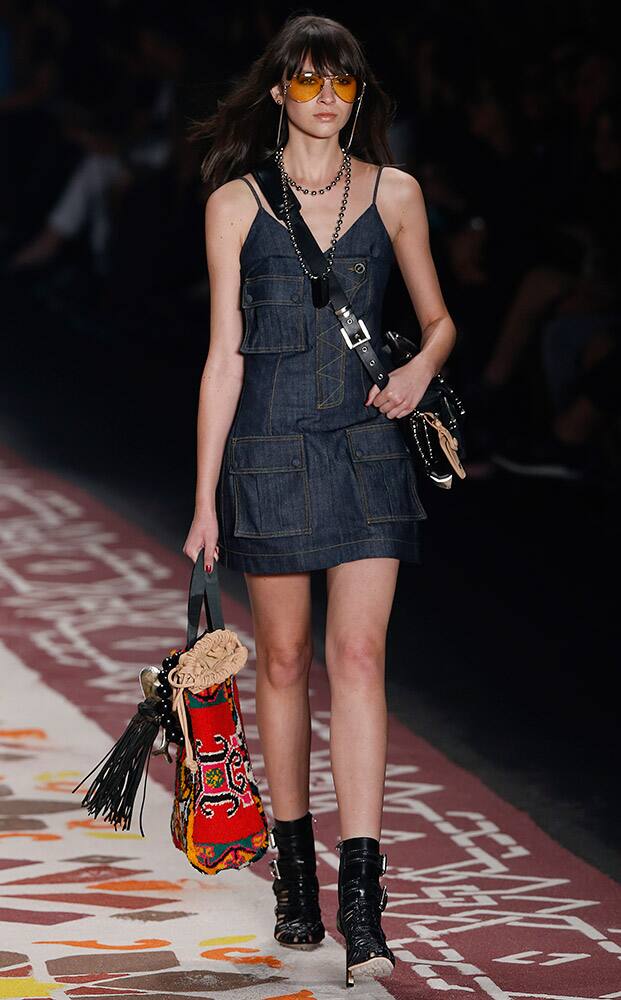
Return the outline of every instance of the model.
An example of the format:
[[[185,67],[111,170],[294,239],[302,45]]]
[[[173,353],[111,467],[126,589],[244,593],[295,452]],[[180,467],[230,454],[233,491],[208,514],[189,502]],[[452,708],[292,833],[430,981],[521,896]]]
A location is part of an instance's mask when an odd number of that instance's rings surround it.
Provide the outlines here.
[[[256,644],[256,710],[274,821],[270,839],[279,856],[271,862],[277,903],[274,937],[287,947],[314,948],[324,939],[309,792],[311,738],[308,681],[312,655],[310,570],[327,569],[326,665],[331,691],[330,752],[340,823],[337,926],[346,943],[346,984],[354,985],[354,973],[380,977],[392,973],[395,962],[380,922],[388,895],[380,883],[388,858],[379,851],[386,762],[385,640],[400,560],[420,562],[420,529],[427,515],[418,496],[414,468],[396,420],[412,411],[454,347],[456,332],[442,296],[429,246],[427,218],[421,187],[413,176],[391,164],[387,133],[394,105],[378,84],[358,42],[342,24],[324,17],[293,14],[201,129],[212,141],[202,167],[208,190],[205,217],[210,296],[210,345],[199,392],[196,508],[183,551],[194,562],[203,546],[208,570],[212,558],[245,574]],[[381,392],[347,346],[331,306],[316,306],[309,269],[297,250],[288,224],[275,216],[251,170],[269,156],[279,162],[284,191],[295,190],[303,216],[358,314],[364,318],[376,352],[382,348],[380,311],[392,261],[397,260],[422,330],[421,351],[391,375]]]

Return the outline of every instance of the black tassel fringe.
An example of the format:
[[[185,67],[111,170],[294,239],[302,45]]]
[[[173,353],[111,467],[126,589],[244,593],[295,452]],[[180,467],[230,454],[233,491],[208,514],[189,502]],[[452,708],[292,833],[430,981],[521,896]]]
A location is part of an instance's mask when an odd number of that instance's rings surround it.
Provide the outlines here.
[[[142,819],[146,793],[146,785],[150,759],[154,742],[160,727],[163,704],[159,698],[150,697],[138,705],[137,712],[130,721],[124,733],[109,752],[75,788],[74,793],[100,766],[101,768],[81,803],[94,818],[101,814],[103,820],[125,830],[130,828],[134,803],[142,775],[146,765],[145,781],[140,816],[140,831],[144,838]]]

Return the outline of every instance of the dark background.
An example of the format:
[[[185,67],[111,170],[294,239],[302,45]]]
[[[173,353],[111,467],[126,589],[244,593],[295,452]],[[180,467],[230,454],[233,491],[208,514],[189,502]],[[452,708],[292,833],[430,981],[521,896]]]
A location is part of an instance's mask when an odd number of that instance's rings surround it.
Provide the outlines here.
[[[448,492],[420,483],[427,512],[424,565],[402,564],[389,635],[387,680],[390,709],[450,757],[465,766],[574,852],[620,880],[618,780],[618,704],[612,689],[618,671],[619,459],[619,229],[621,145],[618,37],[602,3],[455,3],[432,0],[391,11],[344,9],[341,20],[358,36],[383,87],[397,98],[398,112],[390,133],[396,163],[419,178],[426,200],[434,260],[459,338],[446,372],[467,403],[467,479]],[[209,303],[199,168],[204,149],[186,138],[191,119],[207,116],[234,77],[244,72],[291,9],[277,4],[236,4],[219,13],[197,3],[0,2],[0,280],[3,334],[0,373],[0,438],[35,462],[76,481],[180,553],[193,516],[197,390],[209,342]],[[399,273],[394,273],[386,296],[385,325],[417,331]],[[313,573],[316,650],[321,657],[325,606],[325,573]],[[243,575],[221,569],[222,587],[246,602]],[[296,11],[339,17],[340,12],[300,6]]]

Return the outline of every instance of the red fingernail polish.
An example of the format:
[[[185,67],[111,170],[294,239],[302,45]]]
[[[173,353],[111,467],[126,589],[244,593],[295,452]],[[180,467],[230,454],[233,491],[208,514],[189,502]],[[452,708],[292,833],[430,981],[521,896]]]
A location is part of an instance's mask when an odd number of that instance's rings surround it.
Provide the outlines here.
[[[211,564],[208,564],[207,566],[207,570],[210,574],[212,570],[212,568]]]

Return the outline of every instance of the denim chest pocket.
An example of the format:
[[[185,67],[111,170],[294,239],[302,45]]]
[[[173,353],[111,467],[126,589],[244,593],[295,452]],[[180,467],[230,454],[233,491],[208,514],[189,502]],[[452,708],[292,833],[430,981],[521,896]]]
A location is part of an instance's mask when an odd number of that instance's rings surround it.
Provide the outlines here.
[[[240,353],[252,353],[302,351],[309,349],[308,334],[304,311],[304,275],[269,275],[250,276],[243,281],[241,303],[245,319],[245,331],[240,347]]]
[[[334,258],[333,271],[354,312],[358,318],[365,318],[368,310],[371,285],[369,278],[369,258],[361,256]],[[344,343],[340,329],[342,320],[337,319],[331,304],[315,310],[316,324],[316,336],[320,339],[320,349],[323,345],[326,350],[320,352],[318,368],[321,370],[329,361],[330,352],[337,348],[341,353]],[[325,345],[321,344],[321,338],[325,339]]]
[[[368,524],[383,522],[426,519],[427,515],[417,492],[416,475],[412,458],[397,424],[381,422],[346,428],[349,451],[354,467],[364,513]]]
[[[311,529],[310,489],[302,434],[233,437],[229,467],[233,480],[235,520],[233,534],[242,537],[271,537],[309,533]]]
[[[332,269],[354,309],[360,312],[367,308],[370,290],[369,273],[369,258],[364,256],[334,258]],[[335,318],[331,307],[328,307],[333,319]]]

